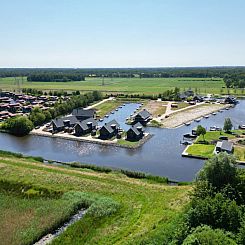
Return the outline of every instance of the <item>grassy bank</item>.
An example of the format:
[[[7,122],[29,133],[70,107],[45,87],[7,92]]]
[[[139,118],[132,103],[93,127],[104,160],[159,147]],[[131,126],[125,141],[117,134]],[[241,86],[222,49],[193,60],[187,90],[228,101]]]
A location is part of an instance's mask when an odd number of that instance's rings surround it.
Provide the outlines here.
[[[140,178],[125,172],[100,172],[89,169],[74,169],[44,165],[34,159],[18,157],[12,154],[0,154],[0,180],[29,186],[24,190],[37,194],[29,198],[7,189],[0,191],[4,205],[0,205],[1,220],[0,225],[0,236],[8,240],[8,244],[14,244],[29,243],[61,222],[76,209],[81,205],[89,207],[91,211],[86,214],[84,218],[68,228],[66,232],[57,239],[53,244],[141,244],[145,242],[159,241],[154,244],[161,244],[171,237],[172,227],[177,220],[183,206],[188,200],[187,196],[190,186],[170,186],[161,183],[154,178]],[[37,193],[40,187],[48,190],[52,193],[60,193],[56,196],[41,196]],[[11,207],[7,213],[7,206]],[[18,222],[14,220],[18,216]]]

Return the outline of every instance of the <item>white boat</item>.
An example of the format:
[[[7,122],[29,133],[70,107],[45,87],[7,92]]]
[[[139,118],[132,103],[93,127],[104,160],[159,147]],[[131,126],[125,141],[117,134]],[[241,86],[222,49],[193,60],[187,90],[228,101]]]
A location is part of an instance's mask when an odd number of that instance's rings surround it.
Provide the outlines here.
[[[118,111],[118,109],[115,110]]]
[[[209,119],[209,115],[207,115],[203,117],[207,119],[208,117]]]
[[[114,111],[112,111],[111,114],[114,114]]]
[[[212,115],[216,115],[218,113],[214,112],[213,111]]]
[[[98,120],[101,122],[104,120],[102,118]]]
[[[110,115],[105,115],[106,118],[110,117],[108,116]]]
[[[189,122],[185,123],[186,126],[190,126],[191,124],[191,122]]]
[[[200,122],[201,120],[201,118],[199,118],[195,119],[196,122]]]
[[[217,127],[216,126],[212,126],[211,128],[210,126],[210,131],[216,131],[217,129]]]

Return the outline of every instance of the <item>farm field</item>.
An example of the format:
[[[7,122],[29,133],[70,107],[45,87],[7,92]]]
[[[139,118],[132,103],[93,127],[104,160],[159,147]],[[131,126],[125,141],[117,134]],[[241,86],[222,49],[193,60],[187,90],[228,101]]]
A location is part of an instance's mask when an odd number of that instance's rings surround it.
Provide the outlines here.
[[[98,90],[104,92],[116,93],[117,92],[125,93],[156,94],[162,93],[167,90],[173,89],[176,87],[180,88],[182,92],[190,88],[194,91],[203,94],[212,93],[218,94],[222,93],[226,94],[227,92],[225,88],[224,89],[225,85],[222,79],[215,79],[215,81],[211,80],[211,78],[204,79],[204,78],[139,78],[105,78],[103,87],[101,78],[88,78],[84,81],[74,82],[27,82],[25,77],[23,80],[23,84],[20,86],[23,88],[33,88],[41,90],[60,90],[73,91],[77,90],[82,91],[89,91]],[[0,78],[0,89],[11,90],[17,89],[17,84],[14,78]],[[238,94],[242,92],[237,89],[236,93]],[[21,78],[18,79],[21,81]],[[232,93],[233,91],[229,91]]]
[[[45,165],[32,158],[25,158],[0,151],[0,175],[1,187],[0,194],[1,198],[0,215],[1,239],[5,239],[6,244],[30,244],[61,223],[68,214],[74,212],[74,209],[82,206],[89,207],[85,216],[79,221],[71,226],[58,238],[52,244],[76,244],[140,244],[144,243],[151,244],[167,244],[172,234],[172,227],[176,224],[184,206],[188,201],[188,193],[192,187],[188,186],[171,186],[152,180],[130,178],[120,172],[107,172],[84,169],[65,168],[49,165]]]

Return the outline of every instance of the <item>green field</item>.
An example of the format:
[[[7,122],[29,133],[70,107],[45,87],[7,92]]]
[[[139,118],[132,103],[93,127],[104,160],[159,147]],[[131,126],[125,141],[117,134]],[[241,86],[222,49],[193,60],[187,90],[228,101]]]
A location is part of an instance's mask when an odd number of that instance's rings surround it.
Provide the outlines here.
[[[27,159],[0,152],[0,179],[1,183],[0,194],[0,237],[4,244],[29,244],[61,223],[68,214],[73,212],[75,207],[86,205],[89,208],[84,218],[68,228],[53,244],[154,244],[167,244],[183,208],[189,199],[187,194],[190,190],[191,186],[170,186],[151,180],[130,178],[119,172],[104,173],[86,169],[79,169],[65,168],[45,165],[32,159]]]
[[[25,77],[21,86],[23,88],[33,88],[41,90],[58,90],[75,91],[73,90],[88,91],[99,90],[105,92],[120,92],[125,93],[158,94],[163,92],[167,90],[173,89],[178,86],[182,91],[190,88],[199,93],[205,94],[208,93],[213,93],[218,94],[223,93],[227,93],[227,89],[221,87],[226,87],[222,79],[217,79],[213,81],[209,78],[205,79],[195,78],[131,78],[105,78],[103,87],[101,78],[88,78],[84,81],[74,82],[27,82]],[[0,89],[12,90],[17,89],[16,82],[14,78],[0,78]],[[236,93],[238,94],[242,92],[237,89]],[[231,93],[236,91],[230,91]]]

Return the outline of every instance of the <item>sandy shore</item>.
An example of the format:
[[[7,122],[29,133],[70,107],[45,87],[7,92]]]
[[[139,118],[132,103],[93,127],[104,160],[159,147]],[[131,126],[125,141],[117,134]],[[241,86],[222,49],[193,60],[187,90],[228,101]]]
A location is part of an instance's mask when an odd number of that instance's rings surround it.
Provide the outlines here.
[[[190,108],[186,108],[186,109],[179,112],[173,113],[168,117],[170,118],[166,118],[162,120],[162,126],[165,128],[175,128],[180,126],[184,124],[192,121],[198,118],[201,118],[214,112],[216,112],[227,107],[230,107],[230,105],[218,104],[204,104],[202,105]]]

